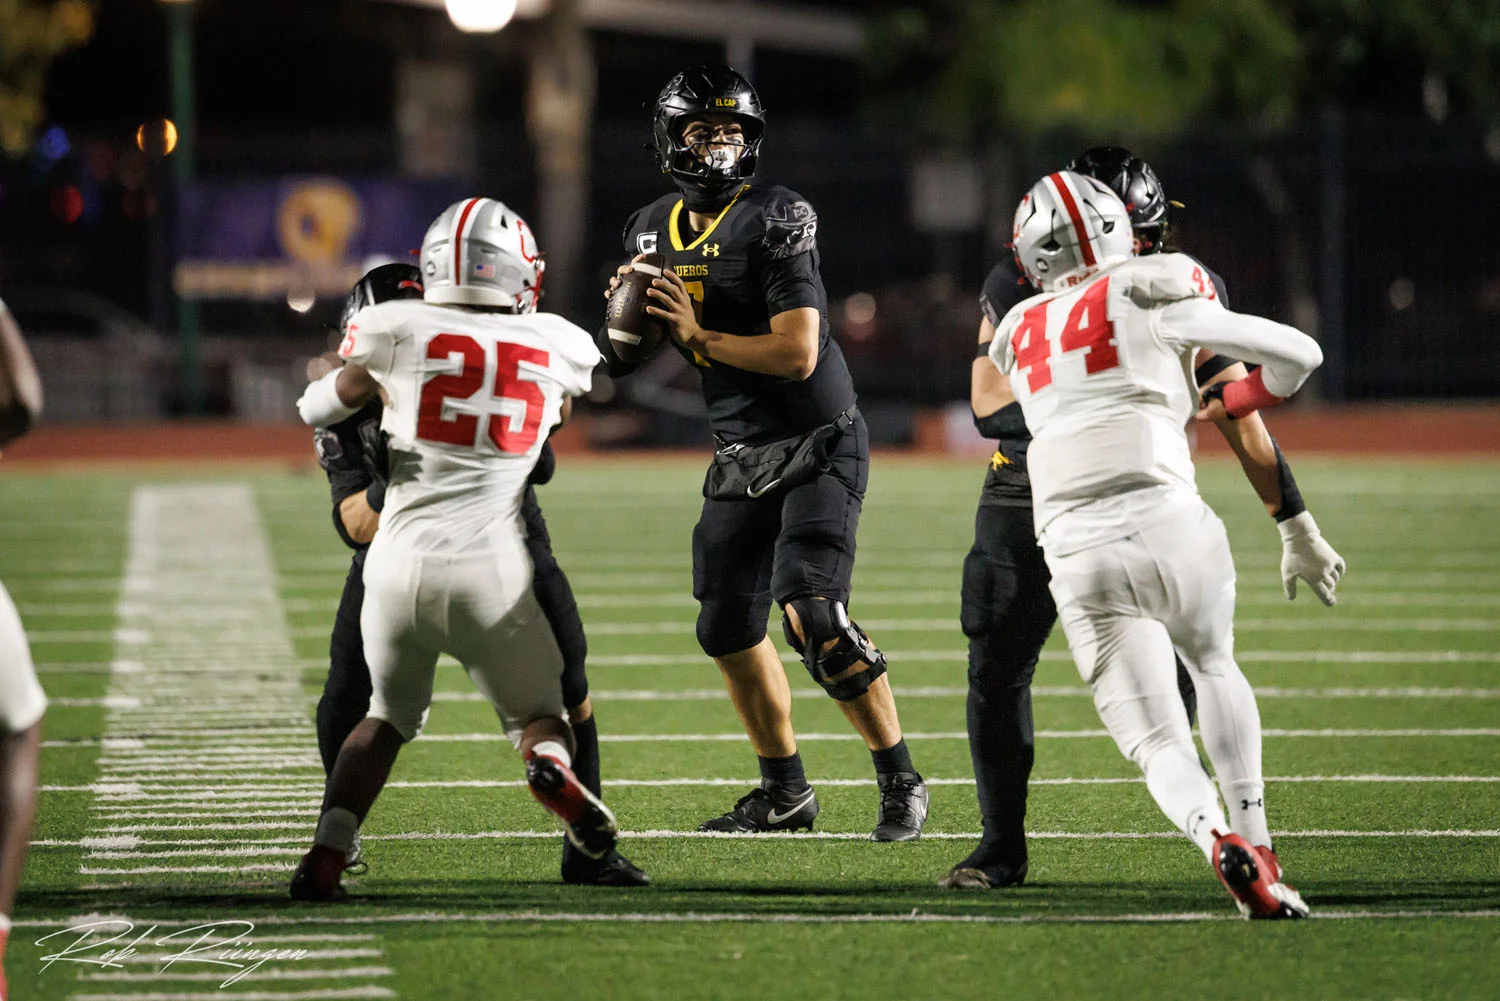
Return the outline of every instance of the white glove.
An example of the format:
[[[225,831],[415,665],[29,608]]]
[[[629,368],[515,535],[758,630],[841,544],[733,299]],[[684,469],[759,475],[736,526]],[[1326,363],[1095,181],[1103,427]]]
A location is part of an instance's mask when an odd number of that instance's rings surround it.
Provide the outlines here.
[[[1311,513],[1305,511],[1277,525],[1283,544],[1281,570],[1284,592],[1288,600],[1295,600],[1298,577],[1306,582],[1323,604],[1330,607],[1336,604],[1335,588],[1346,567],[1344,559],[1323,539]]]

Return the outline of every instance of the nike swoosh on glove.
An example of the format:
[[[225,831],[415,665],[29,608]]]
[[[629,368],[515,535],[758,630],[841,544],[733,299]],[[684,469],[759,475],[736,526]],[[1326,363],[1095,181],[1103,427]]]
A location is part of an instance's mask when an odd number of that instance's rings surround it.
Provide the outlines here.
[[[1336,605],[1335,589],[1346,568],[1345,560],[1324,540],[1310,512],[1304,512],[1277,524],[1283,546],[1281,569],[1284,590],[1287,600],[1295,600],[1298,579],[1305,581],[1324,606]]]

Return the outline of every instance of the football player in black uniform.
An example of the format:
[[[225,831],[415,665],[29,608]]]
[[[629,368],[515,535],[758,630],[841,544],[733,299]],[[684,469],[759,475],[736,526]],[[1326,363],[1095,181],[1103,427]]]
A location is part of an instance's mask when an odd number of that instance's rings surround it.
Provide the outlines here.
[[[1047,566],[1035,536],[1026,456],[1030,435],[1008,381],[987,358],[996,327],[1012,306],[1035,293],[1011,258],[994,267],[979,298],[983,313],[971,376],[971,405],[979,432],[997,442],[981,494],[973,546],[963,562],[961,624],[969,644],[967,723],[984,831],[980,845],[938,882],[945,888],[978,889],[1021,884],[1028,870],[1024,822],[1028,779],[1035,758],[1030,686],[1041,650],[1056,619]],[[1269,513],[1276,519],[1284,545],[1282,573],[1288,599],[1295,594],[1295,579],[1303,577],[1326,605],[1334,602],[1333,587],[1345,563],[1322,538],[1305,506],[1286,462],[1258,415],[1217,424]],[[1151,166],[1119,147],[1094,147],[1077,156],[1066,168],[1104,181],[1121,197],[1130,212],[1138,254],[1160,253],[1165,243],[1169,203]],[[1246,376],[1242,362],[1200,351],[1195,376],[1200,387]],[[1191,718],[1196,704],[1191,680],[1179,661],[1177,679]],[[1221,300],[1228,304],[1223,281],[1205,266]]]
[[[364,657],[360,618],[364,595],[363,570],[365,554],[377,530],[384,499],[388,462],[379,428],[382,408],[378,398],[346,420],[315,431],[315,449],[331,486],[334,528],[354,553],[336,616],[330,644],[330,670],[316,711],[319,747],[326,773],[330,774],[344,741],[368,711],[372,689],[368,666]],[[564,659],[563,694],[577,747],[572,768],[578,777],[596,796],[600,795],[599,741],[585,674],[586,637],[568,579],[553,556],[549,534],[532,485],[548,483],[556,466],[551,444],[545,444],[523,497],[521,512],[526,526],[526,544],[534,566],[533,589],[555,635]],[[416,266],[397,263],[375,268],[357,283],[346,301],[340,327],[367,305],[399,298],[422,299],[421,272]],[[595,861],[564,840],[561,874],[566,883],[617,886],[647,886],[650,878],[615,850]],[[361,866],[358,837],[348,859],[350,867]]]
[[[670,265],[651,290],[649,311],[666,324],[674,347],[696,366],[718,446],[693,539],[694,596],[699,602],[697,634],[701,647],[718,665],[759,761],[762,781],[725,814],[700,825],[707,831],[749,832],[809,829],[819,809],[797,750],[786,674],[766,628],[772,600],[782,608],[784,637],[865,740],[873,759],[881,799],[873,841],[905,841],[919,837],[929,798],[902,736],[884,657],[848,614],[856,531],[869,469],[868,434],[842,352],[830,333],[816,241],[816,216],[810,204],[784,187],[751,183],[764,129],[763,107],[750,83],[726,66],[703,65],[681,72],[666,85],[654,105],[653,142],[658,164],[677,189],[632,214],[624,230],[627,254],[663,253]],[[598,340],[613,376],[630,372],[602,328]]]

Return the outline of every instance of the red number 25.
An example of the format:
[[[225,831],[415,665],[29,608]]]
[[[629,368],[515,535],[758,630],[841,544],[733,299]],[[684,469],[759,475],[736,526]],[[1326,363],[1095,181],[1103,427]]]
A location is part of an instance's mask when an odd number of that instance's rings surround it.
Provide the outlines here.
[[[470,413],[456,413],[444,418],[443,411],[446,400],[469,400],[482,390],[486,366],[485,348],[471,336],[452,333],[440,333],[428,343],[427,360],[460,359],[461,365],[457,372],[433,376],[423,386],[418,410],[417,437],[422,440],[459,446],[477,447],[480,416]],[[541,349],[498,340],[495,344],[496,364],[494,382],[488,395],[489,400],[520,402],[525,408],[520,430],[513,430],[510,416],[500,407],[488,407],[484,417],[488,438],[497,450],[506,454],[525,454],[538,439],[545,403],[544,391],[536,382],[520,378],[519,365],[522,361],[545,368],[549,363],[549,353]]]

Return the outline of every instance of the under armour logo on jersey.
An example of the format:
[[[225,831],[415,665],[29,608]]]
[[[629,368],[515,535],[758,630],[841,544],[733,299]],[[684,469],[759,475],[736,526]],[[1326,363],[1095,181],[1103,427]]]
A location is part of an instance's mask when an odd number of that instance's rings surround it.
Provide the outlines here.
[[[1241,810],[1248,810],[1253,806],[1257,808],[1263,808],[1263,798],[1259,798],[1253,801],[1246,799],[1242,799]]]
[[[720,255],[720,245],[716,243],[712,244],[705,244],[702,248],[702,252],[703,256],[712,256],[716,257]]]
[[[657,252],[658,233],[654,232],[645,232],[638,234],[637,241],[638,252],[645,254]]]

